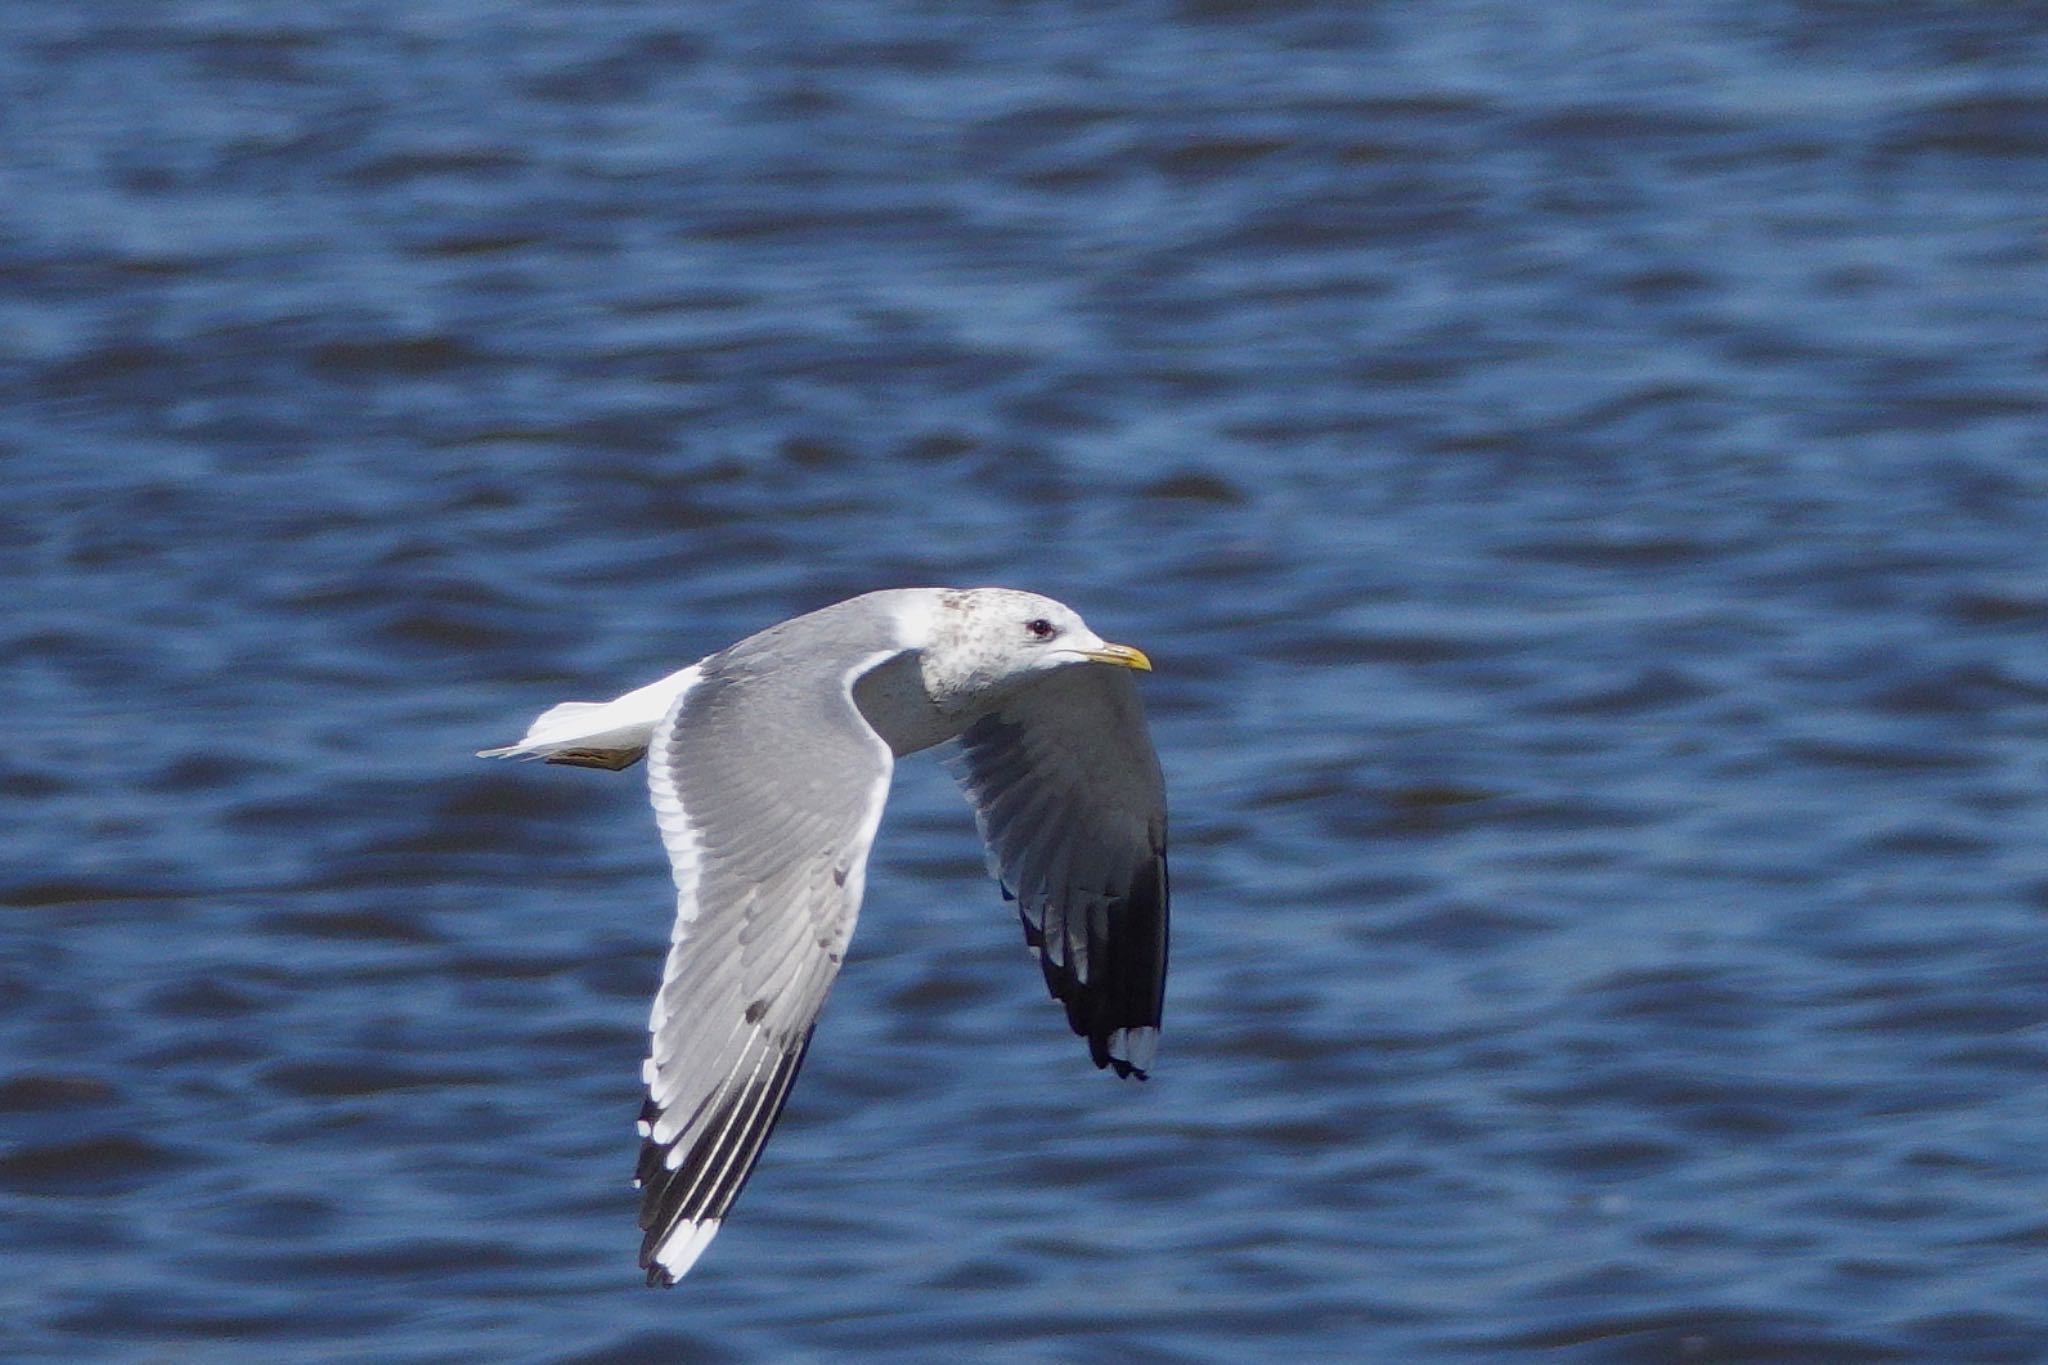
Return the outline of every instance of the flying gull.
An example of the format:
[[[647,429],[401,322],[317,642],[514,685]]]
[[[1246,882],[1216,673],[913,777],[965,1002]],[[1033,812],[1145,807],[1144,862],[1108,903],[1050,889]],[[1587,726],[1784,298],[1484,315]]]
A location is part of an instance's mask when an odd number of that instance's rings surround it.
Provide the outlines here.
[[[672,944],[650,1016],[637,1183],[643,1191],[641,1263],[651,1284],[672,1285],[702,1254],[746,1182],[783,1107],[853,930],[895,758],[952,741],[951,768],[970,801],[1005,899],[1014,900],[1048,986],[1098,1067],[1143,1080],[1153,1060],[1162,1013],[1169,930],[1164,788],[1131,673],[1151,666],[1140,649],[1103,641],[1066,605],[1015,589],[918,589],[878,591],[785,621],[609,703],[563,702],[538,717],[518,744],[481,753],[618,770],[649,754],[649,790],[678,893]]]

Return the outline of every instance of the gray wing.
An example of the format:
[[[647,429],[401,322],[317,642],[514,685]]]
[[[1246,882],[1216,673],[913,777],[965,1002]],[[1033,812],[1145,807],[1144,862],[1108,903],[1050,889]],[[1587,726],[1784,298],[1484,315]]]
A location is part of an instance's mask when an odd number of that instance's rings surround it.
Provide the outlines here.
[[[870,848],[889,787],[893,755],[854,707],[851,681],[887,654],[876,654],[850,669],[759,668],[714,655],[655,729],[649,751],[650,792],[677,884],[677,915],[662,984],[652,1008],[637,1183],[643,1188],[641,1264],[653,1283],[673,1284],[701,1254],[744,1185],[787,1097],[856,921]]]
[[[1064,1004],[1073,1032],[1087,1039],[1095,1065],[1142,1079],[1152,1063],[1163,1009],[1168,943],[1165,788],[1130,671],[1103,665],[1077,665],[1052,672],[964,732],[950,764],[976,812],[994,874],[1020,911],[1027,942],[1038,955],[1051,994]]]

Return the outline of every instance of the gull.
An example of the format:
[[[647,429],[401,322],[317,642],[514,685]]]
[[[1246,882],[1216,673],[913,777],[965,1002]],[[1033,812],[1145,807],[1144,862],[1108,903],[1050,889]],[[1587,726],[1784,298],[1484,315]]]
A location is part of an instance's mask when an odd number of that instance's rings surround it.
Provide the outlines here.
[[[640,1262],[650,1285],[673,1285],[700,1257],[750,1176],[790,1091],[853,931],[896,757],[950,743],[949,765],[971,805],[1004,899],[1014,901],[1046,982],[1098,1067],[1143,1080],[1154,1059],[1163,1007],[1168,935],[1165,793],[1133,679],[1152,665],[1142,650],[1101,640],[1072,609],[1044,596],[1003,588],[875,591],[777,624],[658,681],[607,702],[564,702],[539,715],[519,743],[479,754],[616,770],[648,757],[648,788],[676,887],[676,912],[663,977],[650,1013],[636,1184],[642,1189]]]

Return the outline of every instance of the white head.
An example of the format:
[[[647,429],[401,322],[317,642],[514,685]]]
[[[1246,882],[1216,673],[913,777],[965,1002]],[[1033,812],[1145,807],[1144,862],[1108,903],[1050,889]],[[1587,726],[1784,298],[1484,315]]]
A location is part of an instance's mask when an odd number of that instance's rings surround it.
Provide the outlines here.
[[[1086,664],[1105,664],[1149,671],[1152,665],[1141,650],[1103,641],[1073,610],[1050,598],[1013,589],[978,588],[941,591],[932,614],[922,656],[922,675],[927,694],[941,711],[953,713],[984,709],[1000,701],[1005,694],[1047,670]]]

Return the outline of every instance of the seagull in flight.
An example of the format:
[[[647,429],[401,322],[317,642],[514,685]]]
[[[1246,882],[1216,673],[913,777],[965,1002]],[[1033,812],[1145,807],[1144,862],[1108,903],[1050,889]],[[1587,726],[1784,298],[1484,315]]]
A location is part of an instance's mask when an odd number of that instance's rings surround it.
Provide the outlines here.
[[[950,744],[949,764],[970,803],[1005,899],[1014,901],[1048,987],[1098,1068],[1144,1080],[1156,1052],[1167,968],[1168,890],[1164,784],[1133,679],[1152,665],[1142,650],[1101,640],[1072,609],[1043,596],[1005,588],[876,591],[782,622],[612,702],[563,702],[540,715],[518,743],[479,754],[619,770],[647,756],[649,792],[676,886],[676,913],[663,978],[651,1010],[636,1184],[642,1189],[640,1262],[650,1285],[673,1285],[704,1252],[754,1168],[792,1086],[853,931],[896,757]]]

